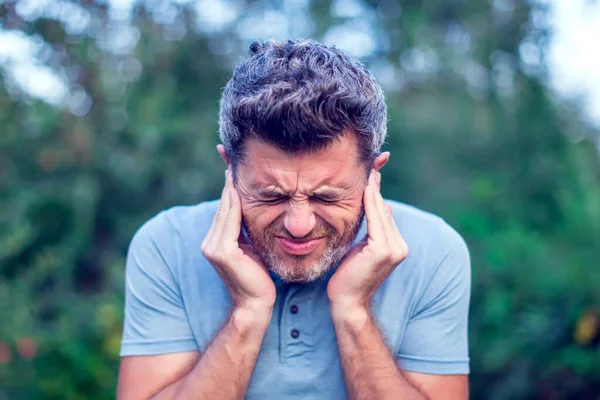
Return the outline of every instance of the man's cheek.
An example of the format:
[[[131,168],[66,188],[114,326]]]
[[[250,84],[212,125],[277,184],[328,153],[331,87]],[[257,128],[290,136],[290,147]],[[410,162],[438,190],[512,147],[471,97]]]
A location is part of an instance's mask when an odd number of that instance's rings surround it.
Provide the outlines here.
[[[356,211],[345,208],[334,207],[330,206],[329,208],[319,210],[318,215],[322,220],[332,227],[334,227],[337,232],[343,231],[344,221],[356,219]]]
[[[243,215],[248,219],[254,219],[262,213],[264,213],[264,203],[262,203],[241,197],[241,206]]]
[[[242,205],[242,213],[247,224],[251,224],[255,229],[264,230],[273,223],[277,218],[282,213],[275,208],[277,207],[266,205],[259,205],[251,203],[246,204],[248,205]]]

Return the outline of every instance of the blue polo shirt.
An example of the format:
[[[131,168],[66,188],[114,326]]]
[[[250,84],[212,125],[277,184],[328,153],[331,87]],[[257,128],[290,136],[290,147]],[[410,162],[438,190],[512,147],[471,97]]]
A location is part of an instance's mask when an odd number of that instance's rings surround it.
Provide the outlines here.
[[[200,250],[218,205],[218,200],[191,206],[179,206],[163,211],[144,224],[133,237],[127,257],[125,317],[121,356],[152,355],[198,350],[202,353],[227,320],[231,305],[231,298],[225,285]],[[470,291],[470,261],[467,247],[459,234],[440,218],[405,204],[386,200],[392,207],[395,220],[409,247],[409,255],[389,276],[373,297],[372,313],[388,346],[397,357],[398,366],[406,370],[432,374],[467,374],[469,370],[467,328]],[[272,274],[277,290],[277,298],[269,327],[265,335],[245,399],[277,400],[300,399],[346,399],[346,392],[334,328],[330,315],[326,289],[328,278],[305,284],[286,284]],[[364,220],[357,238],[363,237],[367,227]]]

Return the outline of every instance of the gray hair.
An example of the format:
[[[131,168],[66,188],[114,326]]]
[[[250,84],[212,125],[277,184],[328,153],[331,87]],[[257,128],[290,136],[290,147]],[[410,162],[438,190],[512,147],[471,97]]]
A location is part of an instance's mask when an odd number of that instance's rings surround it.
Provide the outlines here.
[[[233,164],[243,160],[244,144],[248,138],[254,138],[290,153],[322,150],[348,132],[357,134],[359,162],[370,162],[379,153],[386,136],[387,108],[382,90],[365,66],[333,46],[329,46],[307,39],[298,39],[285,42],[269,41],[262,43],[255,42],[250,45],[248,57],[235,67],[232,77],[225,87],[221,98],[219,120],[220,138]]]

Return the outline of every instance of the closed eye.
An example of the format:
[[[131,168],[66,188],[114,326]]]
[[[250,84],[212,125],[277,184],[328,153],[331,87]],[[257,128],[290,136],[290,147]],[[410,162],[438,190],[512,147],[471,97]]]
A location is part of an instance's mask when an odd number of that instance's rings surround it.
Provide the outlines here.
[[[287,200],[289,198],[286,196],[276,196],[278,197],[266,198],[259,200],[263,203],[268,204],[277,204]]]
[[[317,196],[313,196],[313,199],[321,203],[326,204],[333,204],[337,202],[337,199],[331,199]]]

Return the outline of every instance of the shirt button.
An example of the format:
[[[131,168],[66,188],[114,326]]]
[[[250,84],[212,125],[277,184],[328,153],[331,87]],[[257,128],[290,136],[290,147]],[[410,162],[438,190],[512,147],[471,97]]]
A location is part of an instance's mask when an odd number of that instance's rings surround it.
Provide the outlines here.
[[[295,305],[291,305],[290,310],[291,313],[294,314],[298,313],[298,307]]]
[[[296,329],[292,329],[290,333],[292,338],[296,339],[297,338],[300,336],[300,332]]]

